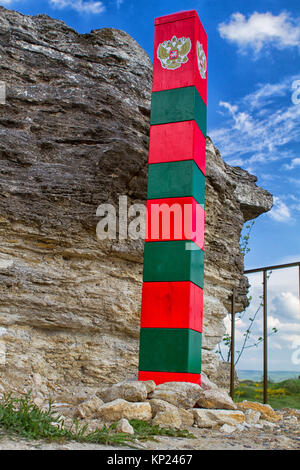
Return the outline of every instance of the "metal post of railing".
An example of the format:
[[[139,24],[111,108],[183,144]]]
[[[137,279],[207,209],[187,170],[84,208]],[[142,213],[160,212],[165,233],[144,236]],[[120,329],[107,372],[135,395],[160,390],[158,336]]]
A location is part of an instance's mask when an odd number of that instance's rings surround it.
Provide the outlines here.
[[[234,286],[233,290],[232,297],[231,322],[231,344],[230,342],[231,348],[231,361],[230,382],[230,395],[233,400],[234,398],[234,370],[235,372],[234,366],[235,356],[234,352],[235,346],[235,303],[236,293],[236,289]]]
[[[263,273],[263,354],[264,358],[263,375],[263,400],[264,404],[267,404],[268,397],[267,388],[268,375],[267,340],[267,278],[267,270],[264,270]]]
[[[298,278],[299,282],[298,290],[299,300],[299,314],[300,312],[300,264],[299,262],[298,270],[299,280]]]

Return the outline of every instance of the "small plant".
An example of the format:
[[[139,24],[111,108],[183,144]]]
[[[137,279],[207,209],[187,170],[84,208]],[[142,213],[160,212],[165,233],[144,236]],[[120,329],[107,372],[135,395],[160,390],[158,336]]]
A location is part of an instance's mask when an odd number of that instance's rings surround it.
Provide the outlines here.
[[[9,434],[16,434],[24,438],[33,440],[46,439],[52,441],[76,441],[82,443],[92,443],[110,445],[126,445],[132,447],[139,441],[154,440],[154,436],[164,436],[194,438],[194,436],[187,431],[160,428],[159,426],[153,426],[149,423],[144,421],[132,420],[130,422],[135,431],[133,435],[116,432],[117,423],[97,429],[89,433],[87,425],[81,426],[78,420],[73,420],[71,427],[66,427],[63,418],[55,413],[50,402],[47,410],[40,409],[32,400],[30,392],[24,397],[19,398],[7,393],[0,401],[0,427]]]
[[[253,226],[255,222],[253,219],[250,223],[245,226],[245,232],[241,234],[240,243],[240,249],[241,253],[245,256],[250,250],[249,245],[250,236]]]
[[[130,420],[130,424],[132,425],[139,440],[147,440],[151,436],[166,436],[173,437],[192,438],[196,437],[190,433],[186,430],[180,430],[161,428],[157,425],[151,425],[149,422],[137,420]]]

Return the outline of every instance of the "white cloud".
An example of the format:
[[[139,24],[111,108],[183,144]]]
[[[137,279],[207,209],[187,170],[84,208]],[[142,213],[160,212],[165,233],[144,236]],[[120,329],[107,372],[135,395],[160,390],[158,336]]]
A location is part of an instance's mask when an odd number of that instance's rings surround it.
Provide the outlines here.
[[[294,158],[291,162],[290,164],[285,164],[284,167],[285,169],[290,170],[294,169],[296,167],[300,166],[300,158]]]
[[[270,309],[271,311],[275,311],[277,316],[279,314],[281,318],[289,319],[293,321],[299,321],[299,296],[294,294],[289,291],[284,291],[276,295],[272,301],[272,305]],[[300,321],[299,326],[300,328]]]
[[[82,0],[50,0],[50,5],[54,8],[60,9],[69,8],[73,9],[80,13],[88,13],[97,14],[101,13],[105,11],[105,7],[102,1],[96,1],[90,0],[86,1]]]
[[[257,54],[265,45],[273,45],[279,49],[283,49],[289,47],[300,47],[300,24],[299,19],[294,19],[288,12],[283,12],[278,15],[274,15],[270,12],[262,13],[254,12],[248,19],[242,14],[238,12],[231,15],[229,22],[219,24],[218,29],[221,37],[231,42],[236,43],[239,47],[240,51],[244,51],[249,47],[253,49]]]
[[[290,210],[286,204],[281,200],[277,197],[274,196],[273,200],[274,204],[272,209],[271,210],[268,214],[271,218],[278,222],[285,222],[291,219],[291,215]]]
[[[0,5],[3,6],[8,6],[15,2],[17,0],[0,0]]]
[[[226,102],[220,101],[219,105],[227,109],[231,115],[234,121],[234,128],[240,131],[244,131],[249,132],[252,130],[253,126],[252,118],[251,117],[248,113],[244,112],[238,112],[238,106],[231,105],[230,103]]]
[[[271,349],[278,350],[282,350],[283,348],[279,343],[273,342],[271,345]]]
[[[260,84],[257,89],[233,103],[224,100],[219,102],[220,111],[224,117],[222,127],[210,130],[209,134],[223,156],[229,164],[242,166],[250,172],[255,171],[257,164],[267,164],[279,160],[298,158],[286,146],[290,144],[300,143],[300,106],[293,105],[290,100],[291,92],[291,84],[295,77],[291,76],[278,83],[271,83]]]
[[[300,344],[300,335],[294,334],[284,334],[283,336],[282,334],[282,339],[286,341],[288,343],[287,347],[290,349],[294,349],[293,343],[296,344]]]
[[[273,328],[279,328],[281,324],[280,325],[280,320],[271,315],[269,315],[268,318],[268,327],[272,329]]]
[[[256,109],[260,111],[263,106],[269,105],[273,102],[275,97],[281,97],[286,95],[287,91],[291,89],[291,79],[287,79],[282,82],[273,84],[268,83],[259,85],[257,90],[247,95],[243,98],[243,102],[247,105],[250,106],[251,110]],[[262,111],[266,112],[264,109]]]

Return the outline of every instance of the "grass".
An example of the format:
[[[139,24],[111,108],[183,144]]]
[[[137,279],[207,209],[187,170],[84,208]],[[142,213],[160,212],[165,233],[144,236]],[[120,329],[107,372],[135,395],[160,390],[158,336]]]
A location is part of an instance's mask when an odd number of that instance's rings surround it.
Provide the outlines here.
[[[273,408],[280,409],[286,407],[300,409],[300,379],[288,379],[278,383],[268,382],[268,402]],[[240,402],[244,400],[263,402],[263,382],[254,382],[250,380],[240,381],[239,387],[235,389],[235,401]]]
[[[51,409],[51,401],[47,410],[42,410],[33,402],[30,393],[23,397],[19,398],[9,394],[4,396],[0,401],[0,429],[7,434],[21,437],[26,439],[35,440],[45,439],[49,441],[74,441],[82,443],[89,443],[111,445],[126,445],[132,447],[139,441],[155,440],[155,436],[163,436],[193,438],[195,437],[187,431],[161,428],[158,426],[153,426],[146,421],[130,420],[135,432],[131,435],[123,433],[117,433],[116,430],[117,423],[97,429],[89,433],[87,426],[80,425],[79,421],[74,420],[71,426],[66,427],[62,418]]]

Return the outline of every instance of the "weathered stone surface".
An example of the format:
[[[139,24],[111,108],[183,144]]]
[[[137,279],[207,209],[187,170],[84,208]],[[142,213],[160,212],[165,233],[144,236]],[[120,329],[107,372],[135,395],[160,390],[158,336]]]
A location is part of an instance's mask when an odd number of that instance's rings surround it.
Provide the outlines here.
[[[155,389],[156,387],[156,383],[152,380],[148,380],[150,381],[141,381],[145,386],[147,391],[147,395],[148,394],[152,393]]]
[[[169,410],[158,412],[154,418],[153,417],[152,424],[154,425],[158,425],[161,427],[168,428],[179,429],[182,427],[182,423],[178,409],[174,408]]]
[[[163,400],[172,404],[178,407],[186,409],[193,407],[201,395],[201,389],[198,385],[186,382],[166,382],[168,383],[161,384],[157,386],[154,392],[149,395],[149,398],[158,399]]]
[[[220,363],[219,361],[218,368],[216,374],[214,374],[214,380],[217,385],[218,383],[218,387],[227,390],[229,393],[230,389],[230,382],[231,370],[231,366],[230,362],[221,361]],[[234,377],[234,387],[238,387],[239,386],[239,382],[238,377],[236,372],[235,370]]]
[[[282,415],[281,414],[274,411],[271,406],[267,404],[263,404],[256,402],[243,401],[243,402],[237,404],[237,408],[240,410],[244,411],[248,409],[249,409],[260,412],[261,416],[261,419],[266,420],[272,422],[277,422],[283,419]]]
[[[225,434],[232,434],[235,430],[236,432],[236,427],[231,425],[225,424],[220,427],[220,431],[224,433]]]
[[[244,411],[245,419],[248,424],[256,424],[259,422],[261,415],[261,413],[252,409],[249,408]]]
[[[194,417],[192,412],[182,408],[178,408],[174,405],[170,403],[160,399],[150,399],[149,401],[152,411],[152,416],[155,418],[158,414],[161,420],[167,420],[167,416],[172,416],[172,415],[176,416],[176,421],[175,419],[176,424],[182,429],[192,426],[194,423]]]
[[[201,409],[193,409],[194,418],[196,423],[198,427],[208,428],[212,428],[216,426],[226,424],[234,426],[239,423],[242,423],[246,420],[243,412],[236,410],[223,410]]]
[[[150,406],[149,402],[128,402],[122,399],[117,399],[113,401],[105,404],[98,410],[97,417],[107,422],[111,422],[118,421],[123,418],[130,420],[131,419],[143,420],[147,421],[151,420],[152,416],[151,406]]]
[[[281,411],[285,413],[285,419],[289,419],[293,417],[293,418],[295,417],[300,423],[300,410],[298,409],[286,408],[282,408]]]
[[[207,413],[207,410],[201,409],[194,409],[190,411],[193,412],[194,420],[195,423],[198,427],[203,428],[213,428],[217,426],[217,424],[215,420]]]
[[[272,422],[265,420],[260,420],[260,424],[262,425],[264,429],[268,429],[271,430],[276,429],[279,427],[273,422]]]
[[[98,391],[97,394],[105,403],[110,402],[116,399],[121,398],[127,401],[134,402],[141,402],[146,400],[148,392],[145,382],[131,381],[124,381],[113,385],[108,387],[103,390]],[[149,385],[148,390],[153,389]]]
[[[81,419],[92,418],[96,416],[99,410],[103,404],[103,402],[99,397],[95,396],[94,396],[80,404],[77,408],[75,415],[76,417],[80,417]]]
[[[147,162],[152,64],[144,50],[126,33],[113,29],[104,29],[81,35],[61,22],[42,15],[30,17],[0,7],[0,33],[1,79],[7,83],[6,105],[1,107],[0,128],[0,288],[1,300],[0,323],[0,384],[7,391],[23,392],[30,389],[44,401],[50,396],[55,400],[76,403],[84,391],[88,397],[98,389],[100,384],[108,385],[137,376],[139,325],[142,278],[143,240],[98,240],[96,236],[96,209],[102,202],[117,205],[121,195],[128,196],[128,203],[146,203]],[[203,370],[212,381],[217,376],[219,360],[213,351],[225,332],[223,319],[230,308],[230,296],[233,286],[239,287],[237,310],[246,304],[247,281],[243,276],[243,258],[239,246],[240,231],[245,221],[271,209],[272,196],[255,185],[255,178],[241,169],[227,166],[208,137],[207,142],[205,300],[203,346]]]
[[[216,384],[209,380],[209,379],[205,373],[203,371],[201,374],[201,389],[205,390],[209,390],[218,389],[218,387]]]
[[[82,419],[80,422],[80,426],[82,427],[86,426],[87,430],[87,432],[93,432],[100,429],[100,430],[105,426],[109,425],[112,423],[107,423],[104,421],[100,419],[94,418],[96,419],[89,418],[85,418],[87,419]],[[66,424],[69,428],[73,425],[73,430],[74,428],[74,421],[70,421],[70,419]]]
[[[155,417],[157,413],[175,409],[176,407],[176,409],[178,408],[174,405],[168,402],[161,399],[157,399],[153,398],[149,400],[149,402],[152,410],[152,414],[154,418]]]
[[[127,419],[123,418],[118,423],[116,427],[116,431],[120,433],[124,433],[133,435],[134,433],[134,428],[132,427]]]
[[[225,390],[217,389],[210,390],[202,390],[199,398],[196,403],[202,408],[217,409],[221,409],[236,410],[238,406],[236,406],[231,398]]]
[[[181,421],[181,428],[185,429],[184,428],[193,426],[194,422],[194,416],[192,412],[182,408],[178,408],[179,413]]]

